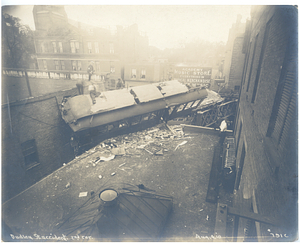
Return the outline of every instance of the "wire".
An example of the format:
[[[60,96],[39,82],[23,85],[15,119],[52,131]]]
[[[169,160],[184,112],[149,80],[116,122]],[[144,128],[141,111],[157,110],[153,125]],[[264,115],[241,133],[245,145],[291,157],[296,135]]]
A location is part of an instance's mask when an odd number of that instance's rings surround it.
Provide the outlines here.
[[[54,127],[65,127],[63,126],[59,126],[47,123],[32,117],[24,114],[25,113],[19,112],[20,114],[33,120],[35,120],[41,123]]]

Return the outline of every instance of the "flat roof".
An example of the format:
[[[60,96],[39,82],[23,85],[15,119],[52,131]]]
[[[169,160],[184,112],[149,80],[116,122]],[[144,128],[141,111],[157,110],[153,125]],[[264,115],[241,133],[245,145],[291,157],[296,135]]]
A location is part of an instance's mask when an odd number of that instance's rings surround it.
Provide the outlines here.
[[[180,126],[171,126],[171,129],[179,136],[174,136],[172,132],[160,126],[156,126],[143,131],[119,136],[108,140],[118,145],[116,155],[111,157],[112,150],[100,144],[86,152],[2,205],[2,217],[15,236],[48,236],[53,233],[55,228],[62,220],[71,215],[83,205],[91,196],[95,192],[106,183],[127,183],[137,185],[143,185],[146,189],[153,190],[153,193],[170,195],[173,199],[173,210],[163,233],[162,238],[170,240],[194,240],[197,235],[212,234],[214,229],[215,205],[206,202],[206,197],[210,171],[215,146],[219,140],[218,135],[202,134],[189,134],[181,135]],[[158,156],[154,154],[156,149],[160,150]]]

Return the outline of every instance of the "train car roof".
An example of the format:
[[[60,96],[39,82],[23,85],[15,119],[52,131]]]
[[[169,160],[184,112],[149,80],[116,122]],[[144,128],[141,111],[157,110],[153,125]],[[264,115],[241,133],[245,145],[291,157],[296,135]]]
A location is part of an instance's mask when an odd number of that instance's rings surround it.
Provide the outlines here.
[[[173,81],[165,81],[158,84],[160,85],[155,84],[160,90],[163,96],[166,97],[182,93],[185,93],[189,91],[188,87],[184,84],[176,80],[171,80]]]
[[[160,99],[164,97],[161,92],[157,87],[156,85],[148,84],[149,85],[136,86],[131,88],[131,89],[136,95],[140,102],[147,102],[153,100]]]
[[[135,102],[134,98],[127,89],[122,89],[118,90],[108,91],[103,92],[100,96],[95,98],[96,102],[96,103],[91,106],[91,112],[94,113],[111,110],[113,109],[117,109],[133,105],[135,104]]]
[[[68,110],[67,114],[64,114],[63,117],[66,122],[70,122],[84,117],[96,114],[118,109],[135,105],[137,102],[144,103],[161,99],[169,97],[174,97],[179,94],[188,93],[189,91],[188,87],[176,80],[167,81],[145,85],[138,86],[132,87],[129,89],[126,88],[118,90],[106,91],[102,92],[99,96],[95,98],[95,104],[93,104],[90,95],[81,95],[70,98],[65,105],[65,109]]]

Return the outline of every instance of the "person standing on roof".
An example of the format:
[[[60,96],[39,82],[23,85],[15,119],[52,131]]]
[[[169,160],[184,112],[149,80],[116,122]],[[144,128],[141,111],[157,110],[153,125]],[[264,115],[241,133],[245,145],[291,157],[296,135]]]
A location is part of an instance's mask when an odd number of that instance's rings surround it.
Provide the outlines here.
[[[89,67],[88,65],[87,71],[89,75],[89,82],[91,79],[92,75],[94,72],[93,62],[90,62]]]

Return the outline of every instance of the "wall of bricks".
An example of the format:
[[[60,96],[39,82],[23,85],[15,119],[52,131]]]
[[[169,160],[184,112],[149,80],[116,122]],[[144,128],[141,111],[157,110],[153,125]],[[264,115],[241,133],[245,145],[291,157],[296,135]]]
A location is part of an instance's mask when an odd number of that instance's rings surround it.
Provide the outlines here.
[[[228,39],[226,45],[224,65],[223,73],[225,80],[226,88],[233,90],[236,82],[240,81],[241,76],[240,72],[242,71],[243,67],[243,61],[244,55],[240,50],[241,47],[242,49],[243,42],[240,38],[244,36],[245,29],[246,25],[245,23],[241,23],[241,16],[237,16],[237,21],[232,26],[229,31]]]
[[[235,89],[235,86],[241,86],[242,75],[243,69],[244,64],[245,54],[242,53],[243,43],[244,39],[243,35],[236,37],[233,44],[233,48],[232,55],[230,71],[228,83],[228,87],[226,88],[233,90]]]
[[[73,155],[71,147],[69,143],[70,135],[70,130],[60,117],[58,106],[64,95],[75,95],[78,89],[74,89],[64,92],[58,92],[35,98],[17,102],[2,107],[2,186],[2,198],[4,202],[27,188],[51,173],[72,159]],[[24,158],[21,147],[21,144],[31,139],[35,139],[36,143],[39,165],[26,170]]]
[[[244,81],[240,95],[238,113],[236,119],[235,135],[237,143],[237,166],[241,176],[239,184],[236,179],[234,205],[246,211],[254,211],[253,205],[257,205],[258,213],[264,216],[274,217],[282,222],[281,227],[275,227],[265,224],[256,225],[257,232],[263,241],[272,240],[271,232],[289,236],[288,240],[295,240],[297,229],[297,156],[297,125],[296,114],[292,114],[295,118],[289,125],[289,135],[288,142],[282,150],[278,150],[278,144],[267,135],[270,120],[277,118],[271,117],[275,101],[281,98],[277,95],[280,88],[280,82],[285,82],[282,75],[282,71],[287,64],[288,57],[298,48],[291,50],[291,46],[297,46],[297,10],[292,6],[257,6],[252,8],[250,41],[252,45],[247,49],[249,59],[244,71]],[[246,220],[240,220],[238,236],[245,237],[244,231],[246,227]],[[258,34],[255,53],[253,56],[255,39]],[[257,92],[253,97],[256,82],[257,80]],[[297,78],[293,84],[297,90]],[[264,34],[269,25],[268,35]],[[253,58],[252,72],[250,74],[252,59]]]

